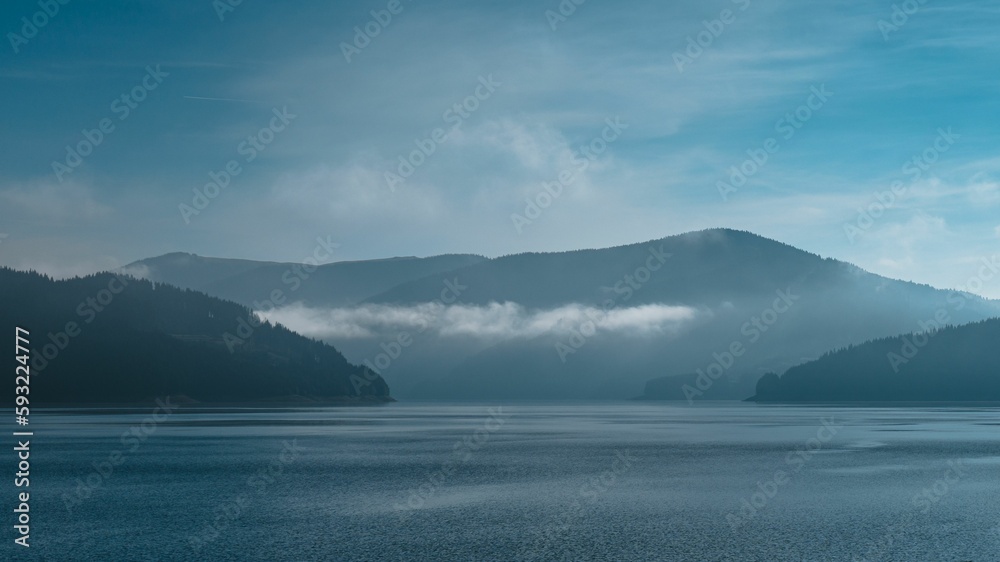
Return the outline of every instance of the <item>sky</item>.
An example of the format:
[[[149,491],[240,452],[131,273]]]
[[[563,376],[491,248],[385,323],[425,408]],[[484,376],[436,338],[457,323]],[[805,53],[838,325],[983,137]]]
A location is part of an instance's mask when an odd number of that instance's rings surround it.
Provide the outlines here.
[[[464,252],[492,256],[622,245],[718,226],[746,230],[892,277],[950,288],[979,287],[982,295],[1000,299],[1000,277],[984,265],[1000,253],[1000,130],[993,119],[999,114],[1000,7],[990,2],[709,0],[676,2],[398,0],[274,3],[257,0],[123,1],[5,1],[0,9],[0,89],[5,111],[0,137],[0,264],[66,276],[108,269],[169,252],[277,261],[300,261],[314,254],[318,237],[339,244],[331,261]]]

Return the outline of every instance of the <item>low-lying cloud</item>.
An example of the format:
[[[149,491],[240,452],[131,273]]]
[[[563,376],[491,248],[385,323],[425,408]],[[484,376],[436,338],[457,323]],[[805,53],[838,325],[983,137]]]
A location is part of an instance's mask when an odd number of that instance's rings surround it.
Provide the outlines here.
[[[403,330],[433,333],[441,337],[471,337],[488,340],[502,340],[520,338],[533,338],[548,334],[561,336],[591,321],[599,332],[635,335],[673,334],[698,314],[690,307],[655,304],[604,311],[597,307],[575,304],[544,310],[529,310],[516,303],[492,303],[482,306],[429,303],[405,306],[383,305],[366,305],[348,308],[316,309],[297,303],[283,308],[258,313],[263,317],[307,336],[323,339],[347,339],[370,338]]]

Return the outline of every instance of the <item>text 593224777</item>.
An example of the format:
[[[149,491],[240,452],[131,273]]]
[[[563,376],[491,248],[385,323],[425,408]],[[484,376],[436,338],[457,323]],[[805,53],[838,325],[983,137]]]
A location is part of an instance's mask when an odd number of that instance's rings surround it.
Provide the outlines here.
[[[26,489],[30,487],[30,438],[32,431],[15,431],[13,435],[17,444],[13,449],[17,457],[17,470],[15,474],[15,486],[19,489],[17,493],[16,506],[13,511],[16,518],[14,528],[18,531],[14,542],[25,547],[29,547],[30,520],[29,509],[30,494]],[[15,359],[17,364],[15,368],[15,421],[20,426],[29,426],[29,402],[30,368],[29,331],[20,327],[15,328]]]

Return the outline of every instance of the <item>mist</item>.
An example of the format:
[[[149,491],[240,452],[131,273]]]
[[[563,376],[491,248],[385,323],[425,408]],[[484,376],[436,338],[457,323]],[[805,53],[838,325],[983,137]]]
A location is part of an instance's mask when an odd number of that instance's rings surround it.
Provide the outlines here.
[[[309,307],[299,303],[259,313],[265,319],[278,323],[307,336],[328,340],[376,338],[402,331],[427,332],[443,338],[472,337],[486,341],[497,342],[518,339],[531,339],[547,335],[561,336],[582,328],[589,331],[591,324],[596,332],[638,336],[674,334],[704,313],[687,306],[653,304],[608,310],[581,304],[573,304],[545,309],[529,309],[514,302],[494,303],[483,305],[445,304],[434,302],[403,306],[378,304],[370,304],[353,307],[327,308]]]

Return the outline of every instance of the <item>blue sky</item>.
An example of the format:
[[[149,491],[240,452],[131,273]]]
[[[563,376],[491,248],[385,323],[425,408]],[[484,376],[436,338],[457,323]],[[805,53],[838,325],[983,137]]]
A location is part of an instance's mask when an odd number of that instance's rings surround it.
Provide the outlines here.
[[[463,252],[489,255],[610,246],[719,226],[745,229],[885,275],[946,287],[965,287],[1000,250],[1000,131],[997,127],[1000,8],[993,3],[719,0],[704,2],[520,2],[387,1],[270,3],[247,0],[219,15],[218,1],[69,2],[45,18],[37,1],[5,2],[0,11],[0,85],[5,111],[0,164],[0,263],[66,275],[96,271],[172,251],[294,262],[312,254],[318,236],[339,241],[337,260]],[[231,160],[239,171],[196,215],[182,211]],[[721,197],[719,182],[730,182],[731,168],[760,153],[745,184]],[[386,179],[419,145],[428,153],[401,184]],[[110,131],[67,173],[67,146],[88,148],[103,124]],[[1000,276],[983,282],[980,293],[1000,299]],[[535,215],[526,199],[546,204]],[[32,17],[45,25],[23,29]],[[798,123],[788,136],[788,114]],[[378,33],[355,39],[365,27]],[[870,224],[858,209],[874,212]]]

